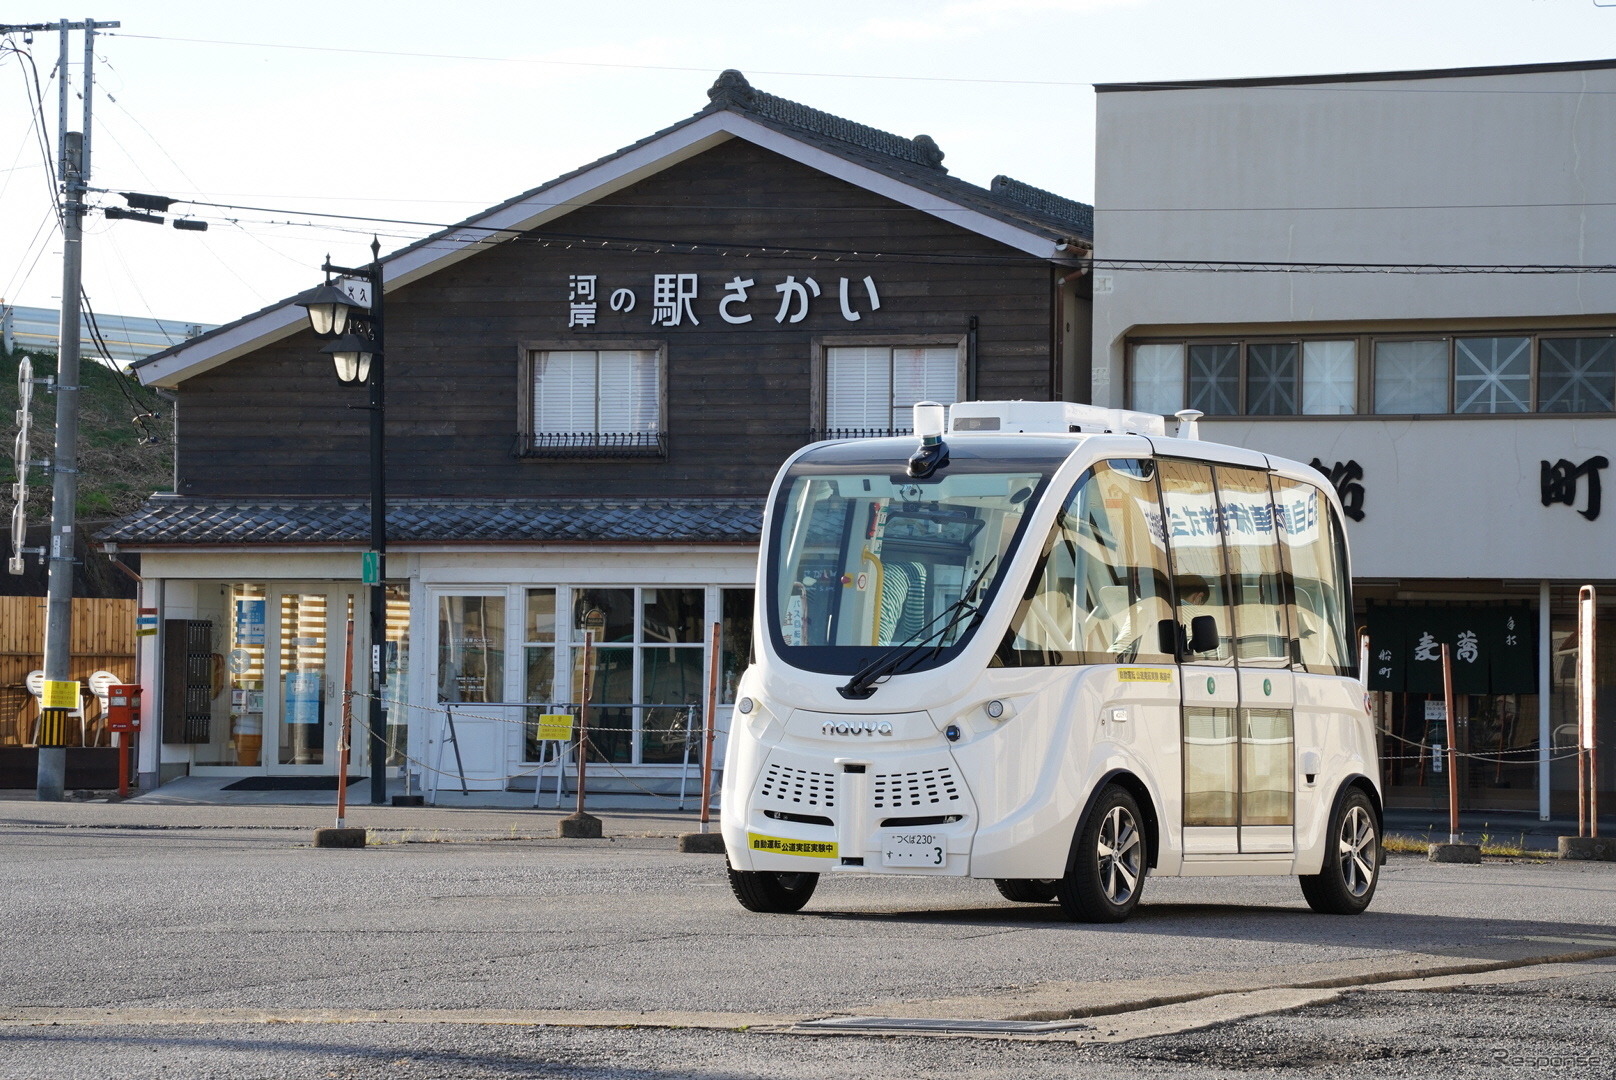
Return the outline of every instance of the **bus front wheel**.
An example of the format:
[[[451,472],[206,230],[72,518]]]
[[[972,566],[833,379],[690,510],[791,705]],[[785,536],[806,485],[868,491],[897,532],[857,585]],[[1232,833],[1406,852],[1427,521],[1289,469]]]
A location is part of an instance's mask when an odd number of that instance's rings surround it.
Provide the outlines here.
[[[1056,882],[1052,879],[995,879],[995,885],[999,893],[1007,900],[1022,903],[1052,903],[1056,897]]]
[[[1305,899],[1314,911],[1326,914],[1358,914],[1368,907],[1376,888],[1380,863],[1380,849],[1373,804],[1362,790],[1355,787],[1340,800],[1330,820],[1326,853],[1320,874],[1299,876],[1299,880]]]
[[[1145,876],[1146,848],[1141,823],[1142,817],[1135,798],[1122,787],[1112,784],[1103,789],[1078,835],[1074,861],[1065,876],[1055,882],[1056,898],[1068,919],[1085,922],[1110,923],[1125,921],[1139,903]]]
[[[739,871],[726,866],[732,891],[740,904],[749,911],[764,913],[791,913],[799,911],[808,901],[815,891],[819,877],[818,873],[795,873],[760,871]]]

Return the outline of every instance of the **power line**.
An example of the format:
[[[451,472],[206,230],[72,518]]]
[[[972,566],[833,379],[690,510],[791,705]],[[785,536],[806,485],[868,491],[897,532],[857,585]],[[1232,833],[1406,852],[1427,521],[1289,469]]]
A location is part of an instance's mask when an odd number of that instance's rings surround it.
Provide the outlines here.
[[[49,240],[57,233],[60,223],[54,208],[47,207],[33,238],[25,249],[23,257],[12,277],[8,282],[4,295],[13,296],[25,287],[40,259],[49,247]],[[28,261],[28,252],[33,250],[35,243],[40,245],[31,262]],[[26,272],[22,271],[22,262],[29,263]],[[40,242],[42,232],[44,236],[43,242]]]
[[[96,314],[91,306],[87,293],[81,288],[80,294],[87,316],[87,321],[91,334],[107,361],[106,366],[111,368],[113,381],[131,408],[135,410],[131,418],[132,423],[143,433],[142,445],[154,445],[160,442],[158,434],[146,422],[147,417],[156,418],[155,407],[147,407],[134,398],[128,387],[131,377],[118,364],[100,331]]]
[[[579,61],[376,49],[120,33],[114,36],[144,40],[356,55],[617,70],[637,70],[711,74],[711,66],[666,65]],[[768,76],[959,84],[1078,88],[1089,88],[1096,85],[1090,81],[1041,79],[975,78],[956,76],[929,76],[847,72],[753,69],[748,74]],[[1277,84],[1331,92],[1442,94],[1480,94],[1596,96],[1616,94],[1615,90],[1549,89],[1376,86],[1321,84],[1311,80],[1330,76],[1296,76],[1294,82],[1278,76]],[[1186,82],[1158,82],[1104,85],[1152,90],[1221,89],[1216,80]],[[1388,76],[1386,81],[1410,81],[1418,77],[1414,72],[1401,80]],[[1347,73],[1342,81],[1358,78]]]
[[[24,81],[25,96],[29,98],[30,118],[33,123],[43,162],[51,201],[59,218],[63,212],[57,188],[58,180],[54,159],[50,151],[48,134],[49,126],[45,116],[42,91],[36,64],[31,52],[19,48],[7,39],[3,44],[4,50],[12,53],[27,62],[29,70],[24,71],[19,63],[18,69]],[[29,80],[30,72],[33,78],[31,84]]]
[[[167,36],[122,33],[115,36],[146,40],[373,56],[521,64],[541,66],[619,70],[637,70],[712,74],[713,68],[708,66],[660,65],[578,61],[388,50]],[[1089,87],[1089,82],[1057,80],[1005,79],[774,70],[754,70],[751,74],[787,77],[834,78],[890,81],[1057,87]]]
[[[1368,205],[1257,206],[1171,207],[1094,207],[1095,214],[1116,213],[1154,213],[1311,212],[1469,210],[1592,208],[1616,206],[1616,201],[1584,202],[1497,203],[1479,204],[1404,204]]]
[[[1616,264],[1475,264],[1264,261],[1127,259],[1106,257],[1093,260],[1093,269],[1102,270],[1196,273],[1285,273],[1443,275],[1490,275],[1601,274],[1616,273]]]
[[[434,242],[472,246],[523,243],[603,253],[685,252],[723,257],[737,253],[769,260],[842,262],[965,263],[980,265],[1022,265],[1052,261],[1035,255],[986,255],[962,252],[872,251],[867,249],[769,246],[746,242],[569,234],[459,225],[445,227],[450,233],[430,238]],[[1193,273],[1260,273],[1497,275],[1594,274],[1616,273],[1616,264],[1472,264],[1450,263],[1369,263],[1345,261],[1215,260],[1180,260],[1114,257],[1085,258],[1075,255],[1061,264],[1093,270]],[[314,222],[283,220],[257,223],[315,228],[370,236],[372,230]],[[461,230],[490,234],[481,236],[456,236]]]

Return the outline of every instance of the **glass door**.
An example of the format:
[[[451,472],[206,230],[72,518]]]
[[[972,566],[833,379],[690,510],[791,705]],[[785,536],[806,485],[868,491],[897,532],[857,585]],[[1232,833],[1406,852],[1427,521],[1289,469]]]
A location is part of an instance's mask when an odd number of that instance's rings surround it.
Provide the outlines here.
[[[265,688],[266,770],[278,774],[330,774],[336,769],[341,728],[346,622],[357,613],[353,588],[310,586],[287,586],[272,589],[268,601],[272,637],[269,670],[274,682]],[[363,766],[365,739],[354,737],[349,769],[356,770]],[[367,654],[356,624],[355,685],[363,686],[358,658]],[[362,728],[365,711],[361,699],[356,699],[356,728]]]

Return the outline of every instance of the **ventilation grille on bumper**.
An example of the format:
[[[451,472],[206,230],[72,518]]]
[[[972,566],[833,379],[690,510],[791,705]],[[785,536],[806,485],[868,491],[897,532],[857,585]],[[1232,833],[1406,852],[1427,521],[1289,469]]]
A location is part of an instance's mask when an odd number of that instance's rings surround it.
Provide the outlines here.
[[[875,773],[872,786],[873,806],[877,810],[933,806],[959,801],[961,797],[953,769],[946,767],[896,773]]]
[[[767,768],[759,790],[760,798],[804,806],[834,808],[836,774],[796,768],[771,762]]]

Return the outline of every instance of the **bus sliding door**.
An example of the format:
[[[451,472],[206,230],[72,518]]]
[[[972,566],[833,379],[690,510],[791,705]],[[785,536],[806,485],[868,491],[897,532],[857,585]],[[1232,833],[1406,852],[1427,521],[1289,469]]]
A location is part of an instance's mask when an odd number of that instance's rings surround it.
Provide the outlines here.
[[[1183,790],[1182,839],[1186,855],[1288,853],[1294,849],[1294,678],[1290,670],[1289,637],[1276,520],[1266,472],[1180,461],[1162,461],[1162,489],[1172,555],[1178,622],[1185,647],[1181,650]]]
[[[1182,842],[1185,855],[1239,853],[1239,684],[1232,658],[1227,580],[1211,466],[1162,458],[1159,469],[1171,561],[1180,647],[1182,799]]]

